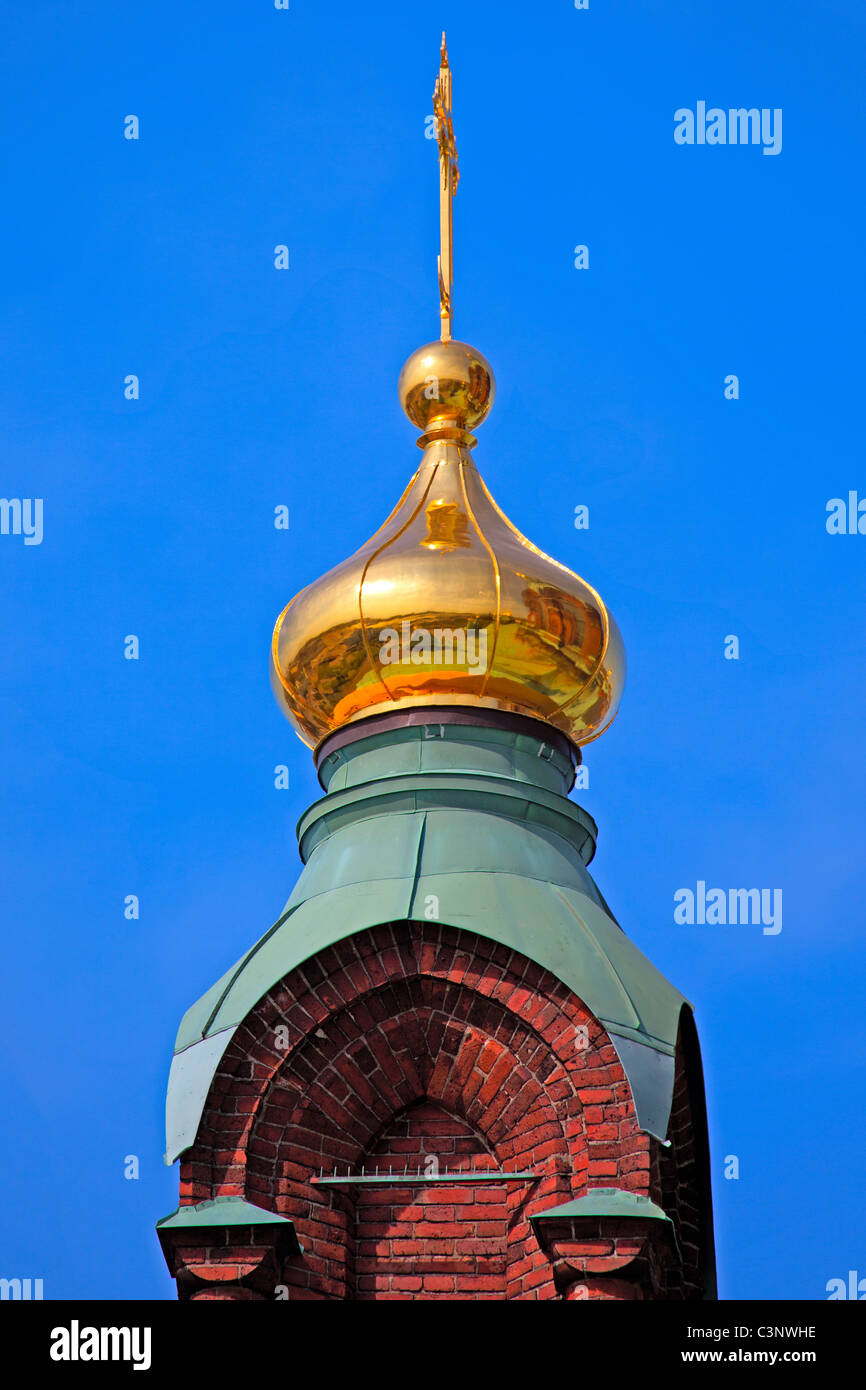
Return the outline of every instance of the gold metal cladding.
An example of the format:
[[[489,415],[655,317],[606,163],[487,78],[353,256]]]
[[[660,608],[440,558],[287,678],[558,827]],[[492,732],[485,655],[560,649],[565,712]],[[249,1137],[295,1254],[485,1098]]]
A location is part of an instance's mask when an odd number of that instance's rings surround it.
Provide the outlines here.
[[[440,166],[440,252],[438,260],[438,273],[440,304],[441,340],[446,343],[451,340],[453,312],[453,203],[460,177],[452,117],[452,78],[448,60],[445,32],[441,39],[440,68],[433,95],[433,102]]]
[[[451,439],[433,438],[399,504],[373,538],[352,557],[299,593],[277,620],[272,647],[274,687],[282,707],[304,741],[313,746],[334,729],[378,712],[425,705],[452,704],[498,709],[545,719],[579,745],[594,739],[614,718],[624,679],[625,659],[617,627],[594,589],[521,536],[491,498],[464,445]]]
[[[409,419],[429,437],[438,436],[455,438],[457,433],[474,429],[485,419],[495,401],[495,378],[490,364],[478,350],[463,342],[452,340],[446,343],[434,341],[416,350],[403,365],[398,384],[400,402]]]

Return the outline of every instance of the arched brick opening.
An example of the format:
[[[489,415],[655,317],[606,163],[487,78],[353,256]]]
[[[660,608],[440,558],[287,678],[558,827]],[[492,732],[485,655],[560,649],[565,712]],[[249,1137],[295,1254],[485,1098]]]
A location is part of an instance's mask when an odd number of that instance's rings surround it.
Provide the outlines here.
[[[388,1295],[531,1298],[557,1298],[549,1258],[538,1244],[530,1217],[582,1194],[588,1187],[613,1185],[645,1195],[649,1193],[651,1140],[639,1129],[627,1080],[606,1031],[576,996],[554,977],[520,954],[479,936],[433,923],[401,922],[358,933],[310,959],[275,986],[238,1028],[213,1083],[195,1145],[182,1162],[182,1202],[195,1202],[234,1194],[292,1219],[305,1253],[286,1262],[282,1277],[291,1298],[348,1299],[386,1292],[361,1280],[376,1279],[366,1238],[362,1254],[355,1237],[359,1209],[363,1224],[373,1200],[352,1187],[326,1185],[328,1174],[357,1171],[379,1147],[396,1141],[402,1116],[448,1118],[456,1138],[475,1142],[499,1168],[533,1170],[535,1181],[508,1185],[505,1197],[504,1289],[464,1285],[460,1293],[422,1282],[438,1275],[425,1269],[420,1290],[387,1288]],[[376,1238],[383,1243],[405,1238],[406,1218],[399,1214],[383,1224],[400,1232]],[[463,1263],[459,1274],[469,1281],[483,1277]],[[448,1251],[423,1251],[429,1263]]]
[[[508,1214],[507,1185],[501,1182],[447,1182],[448,1175],[498,1171],[499,1163],[475,1128],[440,1105],[423,1100],[395,1116],[365,1155],[365,1173],[407,1173],[410,1179],[406,1186],[387,1184],[358,1188],[356,1203],[356,1298],[360,1301],[416,1298],[475,1299],[506,1298]]]
[[[561,1060],[538,1034],[503,1003],[478,989],[416,974],[392,979],[337,1008],[287,1057],[262,1101],[247,1142],[244,1196],[292,1218],[304,1244],[304,1230],[310,1234],[310,1255],[285,1274],[288,1287],[309,1288],[329,1297],[352,1298],[358,1275],[355,1265],[356,1188],[322,1186],[314,1180],[336,1170],[358,1172],[378,1135],[408,1106],[432,1100],[481,1135],[500,1168],[536,1170],[538,1181],[508,1190],[508,1260],[516,1265],[533,1239],[526,1207],[556,1205],[572,1196],[574,1173],[585,1174],[588,1164],[582,1104]],[[559,1045],[568,1061],[573,1030],[561,1029]],[[546,1088],[560,1082],[560,1093],[555,1103]],[[518,1291],[531,1269],[517,1271]],[[546,1279],[549,1264],[537,1251]]]

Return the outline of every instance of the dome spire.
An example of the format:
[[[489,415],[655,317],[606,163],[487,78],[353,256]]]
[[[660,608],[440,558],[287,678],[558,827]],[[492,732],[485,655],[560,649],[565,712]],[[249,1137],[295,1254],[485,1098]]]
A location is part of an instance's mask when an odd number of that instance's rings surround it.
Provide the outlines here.
[[[449,439],[470,449],[477,443],[471,431],[487,416],[495,398],[495,379],[489,362],[477,349],[452,337],[453,307],[453,201],[460,178],[452,118],[452,81],[444,30],[440,56],[440,69],[433,95],[440,168],[440,253],[438,261],[441,339],[424,345],[411,355],[401,371],[398,389],[402,407],[413,424],[423,431],[417,443],[423,450],[434,440]]]
[[[453,294],[453,203],[460,177],[452,119],[452,81],[448,58],[445,31],[442,32],[439,75],[434,86],[433,102],[440,166],[440,253],[438,265],[441,329],[441,341],[447,343],[452,338]]]

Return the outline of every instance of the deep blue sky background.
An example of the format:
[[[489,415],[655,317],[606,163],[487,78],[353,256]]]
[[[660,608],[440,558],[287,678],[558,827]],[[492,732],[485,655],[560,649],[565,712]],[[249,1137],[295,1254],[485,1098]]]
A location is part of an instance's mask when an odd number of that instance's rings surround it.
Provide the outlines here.
[[[438,332],[436,147],[424,138],[442,26],[449,31],[462,181],[456,203],[456,334],[480,346],[497,371],[498,398],[475,455],[492,493],[522,531],[601,589],[625,636],[630,673],[618,722],[587,754],[592,787],[579,797],[601,827],[593,873],[629,935],[696,1005],[707,1081],[721,1296],[823,1299],[827,1279],[866,1269],[864,1230],[863,843],[866,538],[826,535],[826,500],[866,486],[863,458],[863,5],[856,2],[603,3],[444,0],[438,6],[314,1],[129,5],[4,0],[0,84],[3,213],[0,335],[1,495],[45,498],[42,546],[2,536],[0,877],[3,921],[0,1275],[44,1277],[46,1297],[174,1297],[152,1225],[176,1206],[177,1170],[163,1167],[163,1093],[180,1016],[276,919],[298,873],[294,821],[318,792],[310,756],[281,717],[268,687],[267,654],[273,619],[295,591],[358,547],[388,513],[419,458],[395,391],[404,357]],[[722,106],[783,107],[783,152],[674,145],[673,110],[701,100]],[[702,879],[715,886],[783,888],[784,928],[675,926],[673,892]],[[590,245],[590,271],[572,268],[575,243]],[[140,662],[122,659],[126,633],[141,638]],[[273,269],[273,246],[290,245],[291,270]],[[274,790],[273,767],[289,763],[291,790]],[[140,1181],[123,1180],[124,1155],[140,1156]],[[273,530],[276,504],[290,506],[291,531]],[[124,920],[123,898],[140,895],[141,921]],[[726,634],[740,636],[741,660],[722,659]],[[126,374],[140,375],[141,400],[123,399]],[[723,399],[726,374],[740,375],[741,400]],[[740,1156],[740,1181],[723,1180],[726,1154]],[[128,113],[141,117],[140,141],[122,138]],[[590,505],[590,530],[572,526],[579,502]]]

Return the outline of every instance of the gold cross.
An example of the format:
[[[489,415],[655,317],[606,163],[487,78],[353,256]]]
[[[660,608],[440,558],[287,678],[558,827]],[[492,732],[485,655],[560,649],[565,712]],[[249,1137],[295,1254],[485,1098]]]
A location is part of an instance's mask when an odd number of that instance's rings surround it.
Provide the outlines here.
[[[441,341],[451,341],[452,331],[453,277],[453,201],[459,181],[457,151],[452,122],[452,84],[444,31],[441,46],[439,75],[434,88],[433,101],[441,173],[440,188],[440,253],[438,264],[441,328]]]

